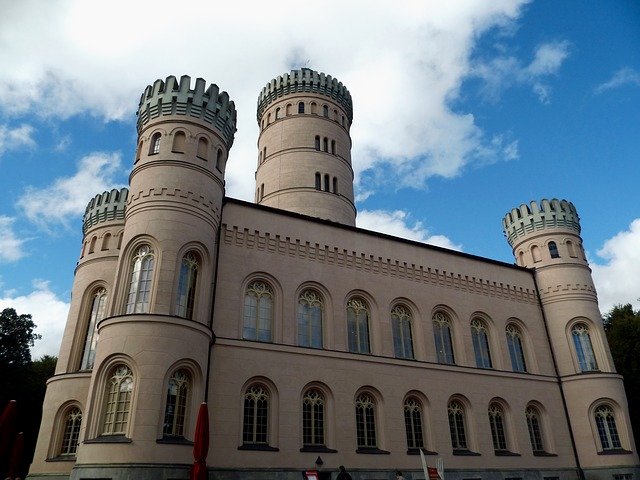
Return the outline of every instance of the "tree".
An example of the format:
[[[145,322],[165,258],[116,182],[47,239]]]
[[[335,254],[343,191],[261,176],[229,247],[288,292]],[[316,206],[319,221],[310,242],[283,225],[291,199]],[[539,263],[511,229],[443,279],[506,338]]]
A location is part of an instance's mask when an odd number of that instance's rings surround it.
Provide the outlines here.
[[[624,377],[624,384],[628,402],[630,418],[636,442],[640,442],[640,350],[638,346],[640,342],[640,310],[634,311],[631,304],[615,306],[610,312],[606,314],[603,320],[605,330],[612,355],[617,372]]]
[[[34,333],[35,325],[30,314],[24,314],[18,315],[14,308],[5,308],[0,314],[0,364],[9,365],[25,365],[31,363],[30,347],[34,346],[34,341],[41,338],[41,335]]]

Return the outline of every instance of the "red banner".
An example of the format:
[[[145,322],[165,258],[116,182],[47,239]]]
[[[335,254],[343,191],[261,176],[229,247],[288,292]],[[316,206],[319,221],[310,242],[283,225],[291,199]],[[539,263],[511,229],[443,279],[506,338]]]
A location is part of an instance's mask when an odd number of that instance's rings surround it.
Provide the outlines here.
[[[439,474],[438,473],[437,468],[433,467],[427,467],[429,480],[440,480]]]

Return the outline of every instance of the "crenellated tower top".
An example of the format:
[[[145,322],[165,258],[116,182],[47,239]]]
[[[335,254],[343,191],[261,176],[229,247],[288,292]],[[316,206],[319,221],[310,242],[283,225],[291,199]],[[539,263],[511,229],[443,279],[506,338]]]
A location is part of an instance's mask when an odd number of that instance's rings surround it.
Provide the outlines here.
[[[124,221],[125,209],[129,191],[127,188],[121,188],[120,190],[114,189],[99,194],[90,200],[85,210],[83,218],[83,234],[86,234],[89,228],[99,223],[115,220],[120,220]]]
[[[137,129],[139,135],[149,121],[162,115],[182,115],[197,118],[216,127],[222,134],[227,148],[231,148],[236,130],[237,115],[234,102],[230,100],[227,92],[220,92],[219,87],[213,83],[206,88],[206,81],[199,77],[195,83],[195,88],[191,90],[191,80],[189,76],[183,75],[178,82],[175,76],[168,76],[165,81],[158,79],[151,85],[147,86],[140,99],[138,111]]]

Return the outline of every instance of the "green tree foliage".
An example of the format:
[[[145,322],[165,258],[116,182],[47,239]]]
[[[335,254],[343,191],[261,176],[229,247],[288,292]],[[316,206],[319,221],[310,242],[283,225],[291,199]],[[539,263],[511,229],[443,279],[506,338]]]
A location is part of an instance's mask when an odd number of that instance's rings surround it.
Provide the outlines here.
[[[0,365],[25,365],[31,363],[30,347],[34,346],[34,341],[42,337],[34,332],[36,326],[32,320],[31,315],[27,314],[18,315],[13,308],[5,308],[0,314]]]
[[[634,311],[631,304],[615,306],[603,319],[605,330],[617,372],[624,376],[624,384],[628,402],[630,418],[636,442],[640,442],[640,347],[640,310]]]

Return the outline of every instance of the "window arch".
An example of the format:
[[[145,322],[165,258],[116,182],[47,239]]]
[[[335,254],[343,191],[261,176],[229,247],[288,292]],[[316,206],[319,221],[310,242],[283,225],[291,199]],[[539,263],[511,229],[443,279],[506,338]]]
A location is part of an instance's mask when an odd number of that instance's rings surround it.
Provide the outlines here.
[[[161,133],[159,132],[155,132],[157,133],[154,133],[151,139],[150,146],[149,155],[156,154],[158,154],[160,150],[161,137]]]
[[[370,353],[369,336],[369,325],[370,311],[367,303],[363,298],[355,297],[348,300],[346,308],[347,312],[348,344],[350,352],[361,353]]]
[[[280,118],[280,114],[281,108],[279,107],[277,107],[275,111],[275,118],[276,120]]]
[[[291,104],[287,104],[285,108],[285,116],[287,116],[291,115],[291,109],[292,105]]]
[[[184,256],[181,261],[177,293],[176,297],[175,314],[181,317],[192,319],[199,266],[200,266],[200,259],[197,253],[193,251],[189,251]]]
[[[413,396],[405,399],[404,404],[404,412],[405,426],[407,442],[407,446],[409,450],[414,449],[419,449],[424,448],[423,417],[423,409],[422,404],[418,398]]]
[[[323,392],[315,388],[306,391],[303,397],[302,404],[303,445],[304,447],[323,446],[326,444],[325,437],[325,412],[326,400]]]
[[[94,235],[90,241],[90,243],[88,253],[94,253],[97,240],[97,237],[95,236]]]
[[[97,327],[98,322],[104,318],[105,307],[107,298],[107,292],[105,288],[100,288],[92,294],[91,308],[88,321],[83,351],[81,359],[80,370],[88,370],[93,368],[95,359],[95,352],[98,338]]]
[[[244,396],[243,419],[243,445],[267,445],[269,438],[269,431],[268,427],[269,419],[269,390],[264,385],[258,384],[254,384],[246,389]]]
[[[219,148],[217,149],[216,160],[216,168],[220,171],[222,171],[223,167],[223,152],[221,148]]]
[[[268,284],[262,281],[254,281],[249,284],[245,293],[243,331],[243,339],[272,342],[273,315],[274,307],[274,293],[272,287]]]
[[[311,102],[310,107],[310,112],[311,114],[315,114],[317,113],[316,108],[316,104],[315,102]]]
[[[520,372],[522,373],[527,372],[527,368],[525,358],[521,332],[519,328],[514,324],[508,324],[505,330],[506,334],[508,348],[511,361],[512,369],[515,372]]]
[[[412,316],[409,309],[402,305],[395,305],[391,311],[391,319],[393,339],[395,356],[399,358],[414,358],[412,342]]]
[[[445,364],[453,364],[455,363],[451,331],[451,322],[448,316],[443,312],[436,312],[433,317],[434,338],[437,360],[438,363]]]
[[[464,406],[459,400],[451,400],[448,405],[448,416],[450,431],[452,446],[454,451],[459,450],[467,450],[468,446],[466,432],[466,415]]]
[[[112,237],[111,233],[105,233],[105,235],[103,237],[101,249],[103,251],[109,250],[111,238]]]
[[[315,138],[315,150],[320,151],[320,136],[316,135]]]
[[[165,408],[163,426],[163,436],[184,436],[184,428],[189,398],[192,386],[192,378],[189,372],[185,369],[177,369],[171,376],[167,384]]]
[[[472,339],[477,367],[482,368],[492,368],[487,329],[485,322],[478,318],[474,318],[471,322],[471,329]]]
[[[612,407],[608,405],[601,405],[594,411],[595,420],[600,444],[602,451],[623,449],[620,439],[616,423],[614,411]]]
[[[298,113],[301,114],[305,113],[305,106],[304,102],[299,102],[298,105]]]
[[[323,151],[328,153],[329,150],[328,145],[328,139],[327,137],[323,137]]]
[[[598,370],[597,364],[591,340],[588,326],[583,323],[578,323],[572,327],[571,332],[579,367],[581,372]]]
[[[548,243],[548,247],[551,258],[560,258],[560,256],[557,245],[553,240]]]
[[[334,156],[336,153],[336,144],[335,140],[331,140],[331,152]]]
[[[505,415],[504,410],[500,404],[496,402],[492,402],[488,408],[488,413],[494,451],[498,452],[507,450],[507,443],[505,430]]]
[[[66,410],[63,415],[62,420],[62,434],[60,447],[57,453],[59,456],[68,457],[73,457],[76,455],[79,442],[79,436],[82,420],[82,412],[79,407],[74,405]]]
[[[333,193],[336,194],[338,193],[338,181],[337,177],[333,177]]]
[[[105,392],[105,410],[102,429],[102,435],[126,435],[129,421],[133,389],[133,374],[130,368],[125,364],[118,364],[113,367],[107,380]]]
[[[315,177],[315,189],[317,190],[321,190],[321,174],[318,172],[316,172]]]
[[[570,257],[572,258],[576,258],[577,256],[575,248],[573,242],[569,240],[568,239],[565,243]]]
[[[147,313],[149,310],[149,302],[151,290],[151,284],[155,258],[153,249],[147,244],[143,244],[137,250],[131,265],[131,271],[126,308],[126,314],[137,313]]]
[[[179,153],[184,153],[185,149],[186,141],[186,137],[185,132],[179,131],[174,134],[173,141],[172,152]]]
[[[324,305],[322,297],[316,290],[308,289],[302,292],[298,299],[298,345],[307,347],[322,348],[323,344],[323,315]]]
[[[324,191],[329,192],[330,190],[330,178],[329,174],[325,174],[324,177]]]
[[[376,402],[374,396],[367,391],[358,395],[355,402],[356,418],[357,448],[377,448],[376,425]]]
[[[208,157],[209,143],[207,139],[202,137],[201,136],[198,140],[197,155],[199,158],[206,160]]]
[[[538,262],[541,261],[541,256],[539,247],[535,245],[534,244],[531,248],[531,252],[532,256],[534,262]]]
[[[531,445],[534,455],[543,453],[545,452],[544,435],[542,424],[542,417],[539,408],[533,405],[530,405],[526,407],[525,413],[529,435]]]
[[[325,117],[329,117],[329,110],[327,104],[323,105],[323,116]]]

